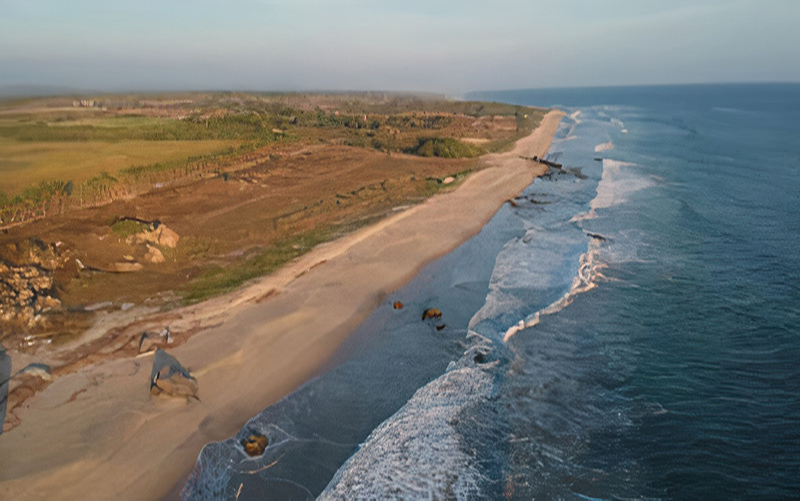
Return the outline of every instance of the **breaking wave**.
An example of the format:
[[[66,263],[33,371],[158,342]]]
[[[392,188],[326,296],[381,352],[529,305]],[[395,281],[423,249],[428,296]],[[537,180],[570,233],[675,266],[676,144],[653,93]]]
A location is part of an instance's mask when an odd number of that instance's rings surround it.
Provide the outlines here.
[[[573,204],[563,211],[552,207],[550,219],[539,217],[541,227],[525,219],[526,233],[507,242],[497,256],[485,303],[469,320],[466,350],[461,358],[449,366],[447,372],[420,389],[399,411],[376,428],[355,454],[341,467],[322,494],[321,499],[380,498],[389,493],[400,498],[439,498],[471,499],[486,496],[484,486],[492,484],[473,444],[481,441],[480,436],[501,433],[487,431],[496,425],[484,422],[480,431],[463,424],[481,421],[499,381],[506,377],[510,361],[518,356],[505,345],[514,336],[537,325],[542,316],[554,314],[570,305],[578,294],[594,289],[604,278],[602,272],[606,265],[603,256],[614,243],[610,238],[589,231],[582,226],[597,217],[597,211],[623,203],[635,192],[654,183],[637,173],[633,164],[606,159],[603,163],[593,198],[587,197],[583,210],[577,217],[568,213]],[[569,133],[562,135],[558,144],[571,140],[580,112],[569,115],[572,122],[564,126]],[[531,305],[544,305],[531,313]],[[563,183],[558,189],[569,190]]]
[[[601,152],[611,150],[614,148],[614,144],[611,142],[607,142],[595,146],[594,151],[597,152]]]

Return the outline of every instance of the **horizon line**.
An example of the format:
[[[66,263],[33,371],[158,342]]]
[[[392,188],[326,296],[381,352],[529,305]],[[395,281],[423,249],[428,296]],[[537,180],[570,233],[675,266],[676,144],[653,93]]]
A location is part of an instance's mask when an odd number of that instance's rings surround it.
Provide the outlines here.
[[[463,99],[470,95],[492,93],[509,93],[536,90],[596,89],[658,87],[680,87],[758,85],[800,85],[800,81],[789,81],[756,80],[746,81],[694,82],[672,83],[622,84],[587,85],[574,85],[488,89],[472,90],[457,94],[436,91],[422,90],[338,89],[308,89],[304,90],[292,89],[213,88],[158,89],[125,89],[107,90],[75,88],[67,86],[40,84],[16,84],[0,85],[0,100],[28,98],[48,98],[93,95],[129,95],[136,94],[155,95],[159,94],[208,93],[276,94],[280,95],[293,94],[321,95],[328,94],[338,95],[355,94],[379,94],[423,96],[441,96],[447,98]]]

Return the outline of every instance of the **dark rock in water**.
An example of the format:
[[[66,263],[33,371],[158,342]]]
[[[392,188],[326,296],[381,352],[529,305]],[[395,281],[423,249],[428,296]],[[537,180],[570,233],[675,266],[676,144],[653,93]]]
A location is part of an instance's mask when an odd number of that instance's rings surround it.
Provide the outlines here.
[[[422,320],[424,320],[430,318],[441,318],[442,314],[443,313],[439,310],[435,308],[428,308],[423,312],[422,316]]]
[[[487,362],[488,361],[485,353],[481,352],[476,352],[473,357],[473,361],[478,364],[483,364]]]
[[[269,442],[266,436],[256,432],[251,432],[249,436],[241,440],[241,444],[248,456],[255,457],[263,454]]]
[[[2,434],[5,417],[7,408],[9,383],[11,372],[11,359],[2,345],[0,345],[0,434]]]
[[[588,232],[587,231],[587,236],[600,241],[605,241],[608,239],[602,235],[594,233]]]
[[[441,324],[436,326],[437,331],[439,331],[443,330],[446,326],[446,324]]]
[[[574,167],[570,167],[564,169],[565,172],[573,175],[579,179],[583,180],[587,179],[587,176],[583,174],[581,169],[579,168]]]
[[[152,395],[158,395],[163,393],[170,396],[183,397],[192,397],[199,400],[198,394],[198,384],[195,378],[191,376],[188,370],[184,367],[172,356],[161,349],[157,349],[155,355],[150,381],[150,390]]]

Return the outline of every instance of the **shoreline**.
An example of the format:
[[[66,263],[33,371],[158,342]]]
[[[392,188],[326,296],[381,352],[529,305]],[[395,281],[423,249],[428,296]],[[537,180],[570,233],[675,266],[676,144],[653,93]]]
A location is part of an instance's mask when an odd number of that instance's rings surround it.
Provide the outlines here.
[[[151,398],[147,390],[152,354],[100,363],[62,377],[28,401],[19,426],[0,437],[0,498],[109,498],[134,493],[141,498],[159,498],[177,493],[205,443],[230,437],[252,416],[296,389],[319,370],[351,332],[388,295],[410,280],[423,266],[444,255],[477,233],[503,204],[547,170],[519,156],[545,156],[563,113],[551,110],[532,134],[519,140],[511,152],[488,155],[481,160],[487,167],[469,176],[459,188],[431,199],[336,241],[321,245],[306,255],[240,291],[173,312],[179,322],[200,329],[189,341],[170,350],[196,377],[200,386],[200,402]]]

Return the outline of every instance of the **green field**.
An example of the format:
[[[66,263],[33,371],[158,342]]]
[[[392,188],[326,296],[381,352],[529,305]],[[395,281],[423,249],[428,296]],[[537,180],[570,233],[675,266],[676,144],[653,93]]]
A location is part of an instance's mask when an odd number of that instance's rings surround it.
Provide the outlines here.
[[[66,142],[59,141],[41,142],[18,141],[7,138],[0,138],[0,191],[11,197],[20,193],[26,188],[46,180],[70,180],[77,184],[87,181],[104,171],[114,174],[127,167],[177,161],[193,157],[223,152],[233,146],[238,146],[241,142],[230,140],[167,141],[134,140],[122,142],[96,141]]]

